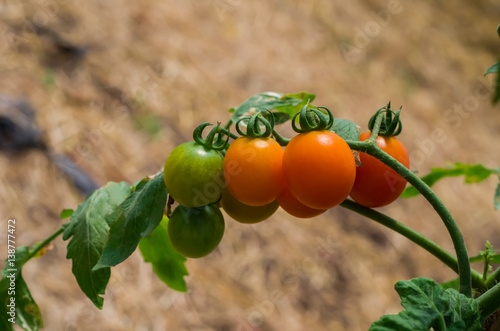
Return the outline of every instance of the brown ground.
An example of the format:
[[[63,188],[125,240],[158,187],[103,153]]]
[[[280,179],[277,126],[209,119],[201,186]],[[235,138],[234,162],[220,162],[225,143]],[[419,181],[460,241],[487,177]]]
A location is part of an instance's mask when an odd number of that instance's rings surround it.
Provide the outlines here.
[[[443,166],[447,161],[480,162],[495,168],[499,166],[500,110],[490,106],[489,83],[482,84],[482,73],[497,59],[500,42],[495,32],[500,12],[498,1],[375,1],[243,1],[239,0],[183,1],[84,1],[66,0],[28,1],[0,0],[0,93],[28,98],[37,111],[36,119],[52,150],[69,155],[101,184],[111,181],[135,181],[158,170],[173,147],[189,138],[194,127],[204,121],[226,121],[227,110],[255,93],[266,91],[290,92],[307,91],[317,94],[315,104],[329,106],[337,116],[352,119],[366,129],[367,118],[390,99],[395,106],[403,105],[405,130],[401,137],[410,152],[412,167],[425,174],[431,166]],[[52,251],[25,266],[24,277],[41,309],[47,330],[364,330],[381,315],[401,310],[393,285],[397,280],[427,275],[441,282],[455,277],[451,271],[427,253],[399,235],[361,217],[336,207],[326,214],[308,221],[294,219],[281,212],[265,223],[246,227],[227,218],[227,231],[218,251],[203,259],[187,261],[189,294],[175,293],[158,280],[136,252],[128,261],[113,269],[102,312],[95,308],[79,289],[71,271],[71,262],[65,259],[65,244],[59,237]],[[75,208],[83,198],[38,150],[15,155],[0,154],[0,217],[17,217],[17,245],[25,245],[44,238],[63,223],[57,216],[62,208]],[[482,248],[487,238],[500,248],[499,214],[491,209],[496,180],[466,187],[459,178],[449,179],[436,186],[436,192],[450,208],[462,228],[471,254]],[[451,243],[443,225],[421,197],[401,201],[381,210],[425,234],[452,252]],[[80,60],[61,54],[48,34],[35,35],[30,24],[34,21],[75,45],[88,47],[88,53]],[[383,28],[376,24],[372,13],[390,9],[393,13]],[[360,49],[344,56],[339,46],[343,42]],[[145,123],[151,118],[159,120],[159,134]],[[450,118],[454,105],[464,106],[463,111]],[[367,30],[371,37],[360,35],[360,29]]]

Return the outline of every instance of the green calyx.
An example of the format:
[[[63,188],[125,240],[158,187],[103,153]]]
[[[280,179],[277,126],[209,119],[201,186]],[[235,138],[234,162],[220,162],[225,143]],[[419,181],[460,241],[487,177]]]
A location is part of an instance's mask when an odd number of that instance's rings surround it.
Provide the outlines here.
[[[204,122],[194,129],[193,134],[193,138],[195,142],[203,146],[208,149],[219,151],[225,149],[227,145],[229,140],[229,136],[223,141],[223,136],[225,133],[220,126],[221,123],[217,123],[217,124],[209,133],[205,139],[203,139],[202,134],[206,127],[212,125],[208,122]]]
[[[264,118],[260,111],[259,112],[251,116],[244,117],[238,120],[235,125],[236,130],[240,135],[253,138],[265,138],[271,136],[274,128],[274,118],[273,114],[269,111],[267,111],[269,116],[269,121]],[[240,128],[241,122],[246,122],[246,131],[244,131]],[[264,130],[262,130],[261,126],[264,126]]]
[[[401,106],[396,112],[390,108],[391,104],[390,101],[387,105],[379,109],[370,119],[368,125],[369,130],[373,131],[374,124],[376,119],[380,113],[384,113],[385,115],[381,123],[379,133],[377,133],[381,136],[396,136],[400,134],[402,130],[402,123],[400,119]]]
[[[325,107],[319,107],[309,108],[309,101],[301,110],[300,112],[296,113],[292,119],[292,127],[295,132],[300,133],[314,131],[329,130],[332,126],[334,122],[334,118],[333,115],[329,109]],[[299,127],[297,127],[296,120],[297,116],[299,116],[299,122],[298,120]],[[327,114],[323,113],[320,109],[326,110]]]

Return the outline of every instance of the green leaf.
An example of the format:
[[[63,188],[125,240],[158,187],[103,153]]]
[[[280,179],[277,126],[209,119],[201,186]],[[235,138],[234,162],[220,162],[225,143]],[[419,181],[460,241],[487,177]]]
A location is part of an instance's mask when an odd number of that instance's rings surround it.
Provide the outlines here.
[[[167,200],[168,194],[165,187],[163,173],[152,179],[145,178],[138,184],[134,192],[107,218],[108,223],[112,224],[109,232],[109,236],[100,259],[93,269],[94,271],[103,268],[114,266],[126,260],[135,250],[141,238],[150,234],[158,225],[162,219]]]
[[[168,237],[168,218],[164,216],[159,226],[150,234],[139,241],[139,249],[145,261],[151,263],[155,273],[166,285],[175,290],[186,293],[187,289],[184,278],[188,273],[184,263],[187,259],[173,248]]]
[[[446,168],[432,168],[430,173],[420,178],[430,186],[434,185],[438,181],[444,178],[448,177],[465,176],[465,183],[478,183],[488,178],[490,175],[498,172],[499,170],[489,169],[480,164],[469,164],[455,163],[454,165]],[[401,196],[405,198],[414,197],[420,193],[413,187],[407,187]]]
[[[498,176],[498,183],[495,194],[494,199],[494,207],[496,210],[500,210],[500,176]]]
[[[109,228],[108,217],[122,202],[131,191],[129,184],[123,182],[119,183],[110,183],[88,195],[84,202],[79,205],[71,217],[70,221],[64,230],[63,239],[67,240],[71,238],[67,247],[67,258],[72,260],[72,271],[81,289],[94,304],[97,308],[102,309],[103,303],[103,299],[100,295],[104,294],[111,272],[109,268],[93,271],[92,269],[100,258],[106,242]]]
[[[486,75],[493,73],[498,73],[500,70],[500,62],[498,62],[494,64],[489,68],[488,69],[488,70],[483,74]]]
[[[235,108],[231,108],[229,111],[233,113],[232,120],[235,124],[241,117],[248,116],[257,112],[269,110],[269,111],[274,110],[281,113],[285,113],[292,116],[302,108],[308,101],[312,102],[316,95],[307,93],[285,94],[273,92],[264,92],[253,96],[246,100],[239,106]]]
[[[467,297],[453,289],[448,289],[444,290],[441,286],[431,279],[425,278],[418,278],[408,281],[400,281],[396,283],[395,288],[401,298],[401,303],[405,310],[396,315],[385,315],[371,325],[369,331],[413,331],[428,330],[432,327],[435,330],[460,331],[458,330],[477,331],[482,330],[482,321],[480,316],[478,303],[473,299]]]
[[[1,272],[2,278],[0,281],[0,308],[0,322],[1,330],[9,331],[14,329],[12,322],[8,320],[13,318],[13,315],[9,315],[11,302],[11,297],[14,297],[15,311],[15,323],[25,330],[40,330],[43,326],[43,321],[38,306],[32,297],[27,285],[22,277],[22,268],[26,261],[30,250],[29,246],[23,246],[16,249],[15,256],[15,264],[11,264],[12,260],[6,259],[4,268]],[[11,287],[11,280],[15,285]]]
[[[74,211],[73,209],[63,209],[60,214],[61,219],[65,219],[71,217]]]
[[[357,124],[349,120],[337,118],[335,118],[334,121],[333,125],[330,130],[330,131],[334,131],[334,132],[345,140],[358,141],[359,141],[360,132]]]

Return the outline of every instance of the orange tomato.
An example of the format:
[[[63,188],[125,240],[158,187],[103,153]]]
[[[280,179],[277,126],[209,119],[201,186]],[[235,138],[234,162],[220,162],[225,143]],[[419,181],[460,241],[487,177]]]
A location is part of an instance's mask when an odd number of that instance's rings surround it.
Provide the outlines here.
[[[350,195],[356,202],[366,207],[381,207],[389,204],[398,198],[405,188],[407,181],[393,170],[389,167],[377,159],[365,153],[360,153],[361,166],[357,168],[356,175],[356,179]],[[401,142],[394,137],[390,137],[378,136],[376,141],[378,146],[409,169],[409,159],[407,151]],[[360,135],[360,141],[366,140],[371,136],[371,132],[366,132]]]
[[[350,148],[342,138],[333,132],[322,130],[302,133],[294,137],[286,147],[283,158],[283,169],[286,181],[293,195],[302,203],[311,208],[322,210],[328,209],[339,204],[349,195],[355,180],[356,168],[354,157]]]
[[[240,137],[231,144],[226,153],[223,165],[223,172],[227,187],[233,195],[242,203],[252,206],[262,206],[273,202],[279,195],[283,188],[284,181],[282,164],[283,158],[283,149],[276,141],[270,138],[258,138]]]

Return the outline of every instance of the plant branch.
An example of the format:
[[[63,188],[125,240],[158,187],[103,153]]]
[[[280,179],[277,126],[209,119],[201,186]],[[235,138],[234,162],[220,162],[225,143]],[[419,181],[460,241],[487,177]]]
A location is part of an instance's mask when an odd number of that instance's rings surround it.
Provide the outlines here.
[[[375,133],[378,133],[384,114],[380,113],[376,118],[371,137],[367,140],[362,142],[356,141],[346,141],[351,149],[361,151],[373,156],[394,170],[404,178],[420,192],[429,202],[443,221],[451,237],[456,253],[458,262],[459,286],[460,292],[468,297],[472,297],[471,280],[471,269],[465,242],[459,228],[450,212],[429,186],[411,171],[398,161],[378,147],[375,140]]]
[[[490,287],[500,282],[500,267],[497,268],[497,269],[490,274],[487,278],[486,283],[487,287]]]
[[[351,200],[347,199],[339,205],[377,222],[382,225],[400,234],[430,253],[454,271],[458,273],[458,261],[454,256],[431,240],[421,234],[392,218],[373,209],[365,207]],[[474,287],[483,291],[486,290],[486,285],[482,279],[482,275],[476,271],[472,269],[472,283]]]
[[[487,317],[499,309],[500,309],[500,283],[497,283],[496,285],[484,293],[476,299],[479,305],[480,312],[482,317],[485,318]]]
[[[33,246],[26,258],[26,262],[32,258],[43,248],[64,232],[64,227],[61,227],[55,232],[40,243]]]

